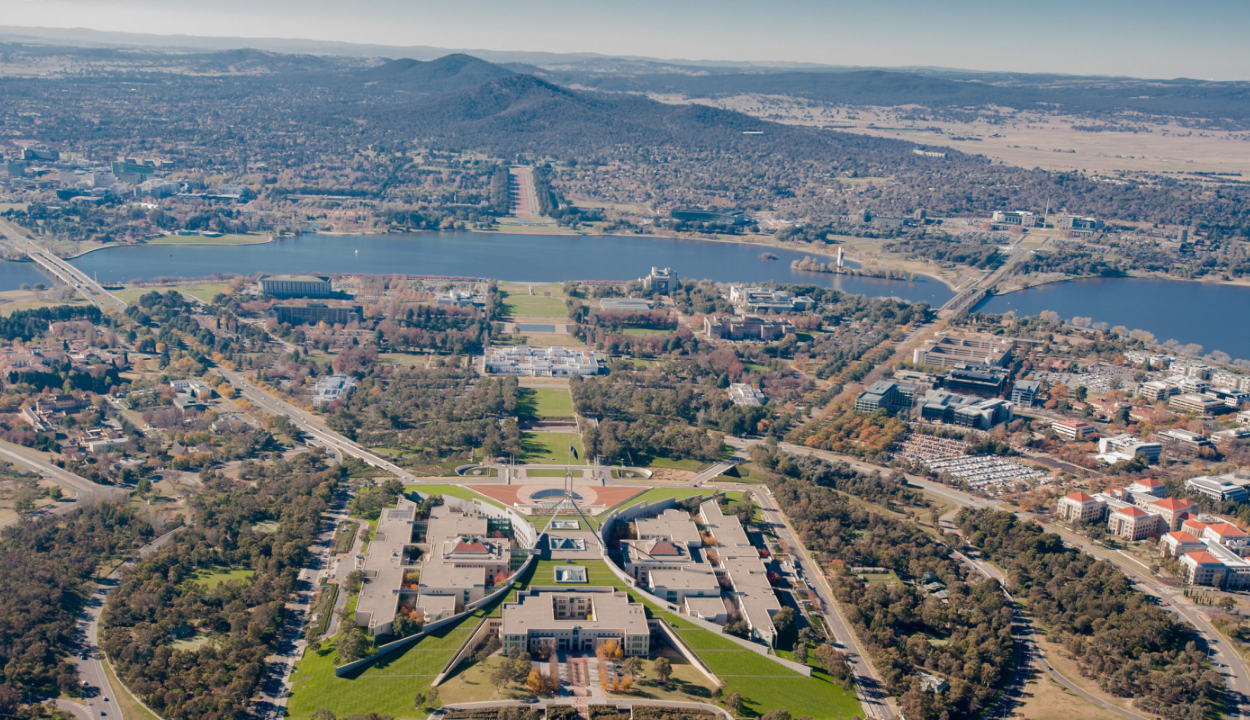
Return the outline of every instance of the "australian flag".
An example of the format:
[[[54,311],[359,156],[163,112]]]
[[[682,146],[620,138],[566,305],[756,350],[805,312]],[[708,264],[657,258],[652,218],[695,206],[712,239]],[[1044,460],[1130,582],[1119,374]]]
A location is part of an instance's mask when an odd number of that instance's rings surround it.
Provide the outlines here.
[[[577,451],[575,447],[571,444],[569,448],[570,451],[575,459],[580,459]]]

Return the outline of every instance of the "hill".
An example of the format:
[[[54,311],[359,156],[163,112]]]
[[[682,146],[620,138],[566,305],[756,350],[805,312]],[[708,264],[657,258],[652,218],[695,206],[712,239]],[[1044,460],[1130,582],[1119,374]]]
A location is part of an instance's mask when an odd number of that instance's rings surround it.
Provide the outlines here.
[[[355,73],[352,80],[368,85],[377,85],[378,89],[425,94],[445,93],[475,86],[494,79],[511,75],[513,71],[498,65],[464,54],[454,54],[426,62],[406,58],[393,60],[377,67]]]

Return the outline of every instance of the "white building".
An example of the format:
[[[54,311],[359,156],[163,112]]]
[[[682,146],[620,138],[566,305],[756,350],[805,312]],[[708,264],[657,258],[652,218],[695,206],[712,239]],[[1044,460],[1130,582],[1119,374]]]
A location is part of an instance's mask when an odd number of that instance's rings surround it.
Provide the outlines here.
[[[626,656],[647,655],[650,643],[650,630],[643,604],[630,602],[628,594],[608,588],[587,588],[577,592],[554,592],[535,588],[520,595],[517,602],[503,603],[500,636],[505,651],[536,652],[570,651],[591,652],[607,641],[615,641]]]
[[[597,375],[600,371],[600,361],[597,354],[590,351],[556,347],[537,348],[525,346],[487,348],[484,358],[484,371],[493,374],[508,374],[530,376],[563,377]]]
[[[1108,464],[1112,464],[1124,460],[1132,460],[1140,457],[1151,463],[1157,462],[1162,451],[1162,444],[1154,442],[1144,442],[1127,433],[1111,437],[1099,439],[1098,452],[1094,457]]]

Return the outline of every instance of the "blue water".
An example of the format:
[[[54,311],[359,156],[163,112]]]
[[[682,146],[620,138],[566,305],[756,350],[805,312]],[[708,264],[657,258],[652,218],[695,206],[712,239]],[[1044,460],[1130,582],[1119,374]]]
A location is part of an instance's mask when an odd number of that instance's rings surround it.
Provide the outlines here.
[[[14,262],[0,261],[0,290],[17,290],[24,284],[32,286],[38,283],[42,283],[49,287],[53,285],[53,279],[41,272],[38,266],[32,262]]]
[[[791,271],[790,261],[804,257],[804,252],[738,244],[645,237],[496,234],[464,232],[429,232],[410,234],[359,236],[308,235],[252,246],[172,246],[146,245],[119,247],[90,253],[71,262],[101,282],[115,283],[164,277],[200,277],[216,273],[349,273],[471,276],[516,281],[545,282],[572,280],[631,280],[647,275],[652,266],[673,268],[680,277],[731,282],[761,282],[770,280],[813,284],[876,297],[889,296],[940,306],[953,295],[942,282],[923,277],[913,281],[862,278]],[[779,257],[774,262],[759,259],[765,251]]]
[[[1014,310],[1019,316],[1035,316],[1046,310],[1056,311],[1065,322],[1075,316],[1090,317],[1095,322],[1106,322],[1113,326],[1121,325],[1130,330],[1141,329],[1153,333],[1160,342],[1173,339],[1185,344],[1196,343],[1204,346],[1204,352],[1223,351],[1236,358],[1250,359],[1250,287],[1222,284],[1137,278],[1091,278],[1044,285],[1026,290],[993,297],[976,308],[983,312],[1003,313]]]

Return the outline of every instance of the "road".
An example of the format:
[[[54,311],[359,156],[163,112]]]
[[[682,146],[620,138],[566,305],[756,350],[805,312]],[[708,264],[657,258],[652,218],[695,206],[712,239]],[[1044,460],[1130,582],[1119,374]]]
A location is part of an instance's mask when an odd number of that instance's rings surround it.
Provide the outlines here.
[[[65,260],[46,250],[28,238],[23,231],[5,221],[0,220],[0,231],[17,249],[26,254],[48,272],[80,293],[91,303],[102,310],[125,310],[126,303],[102,288],[99,284]]]
[[[416,477],[354,442],[322,425],[319,419],[311,413],[275,397],[247,380],[241,373],[217,367],[216,371],[232,384],[251,402],[272,413],[288,417],[296,427],[311,437],[316,442],[344,455],[355,457],[374,467],[388,471],[406,482],[417,482]]]
[[[335,534],[340,521],[346,517],[347,489],[341,485],[329,512],[322,516],[317,541],[310,549],[309,559],[298,575],[296,595],[285,607],[284,621],[274,653],[266,659],[259,690],[251,709],[252,717],[262,720],[278,720],[286,715],[285,709],[290,695],[291,686],[290,679],[295,663],[302,654],[305,644],[303,636],[319,577],[331,564],[330,554],[333,547]],[[346,603],[346,593],[339,593],[336,609]]]
[[[780,512],[770,492],[755,485],[734,486],[743,490],[750,490],[760,508],[764,522],[770,525],[779,538],[789,546],[798,550],[793,556],[796,565],[819,598],[819,610],[837,642],[844,650],[854,675],[857,694],[868,716],[876,720],[888,720],[895,715],[887,703],[881,682],[868,662],[866,656],[833,600],[833,592],[824,575],[808,555],[805,547],[797,541],[797,536],[784,514]]]
[[[45,461],[14,446],[4,444],[0,444],[0,457],[21,465],[59,483],[77,494],[79,500],[107,499],[125,492],[112,487],[100,485]]]
[[[1217,667],[1227,682],[1226,707],[1228,720],[1248,720],[1246,701],[1250,696],[1250,674],[1243,659],[1196,607],[1184,597],[1183,590],[1164,588],[1147,569],[1125,554],[1096,545],[1088,539],[1056,524],[1042,524],[1046,530],[1060,535],[1068,546],[1079,549],[1098,559],[1112,563],[1136,584],[1136,588],[1164,605],[1165,609],[1192,627],[1208,644],[1221,667]],[[907,475],[909,483],[964,507],[1009,510],[1001,501],[980,498],[948,486]],[[858,468],[883,472],[888,470],[832,453],[782,443],[782,448],[791,452],[816,456],[835,461],[845,461]],[[1105,708],[1108,704],[1080,690],[1082,696]],[[1135,720],[1141,717],[1110,705],[1112,710]],[[1023,519],[1035,520],[1030,513],[1016,512]],[[1053,675],[1059,675],[1043,660],[1043,667]],[[1076,687],[1065,681],[1064,686]]]
[[[117,568],[100,583],[86,601],[82,616],[75,629],[74,646],[71,656],[83,685],[86,707],[74,702],[58,701],[57,706],[72,713],[79,718],[122,718],[122,713],[114,693],[121,688],[112,688],[104,671],[102,657],[98,645],[98,635],[100,615],[105,605],[106,595],[117,585],[122,569],[131,563],[127,561]],[[137,554],[140,558],[149,556],[168,543],[181,528],[177,528],[159,537],[139,550]]]

